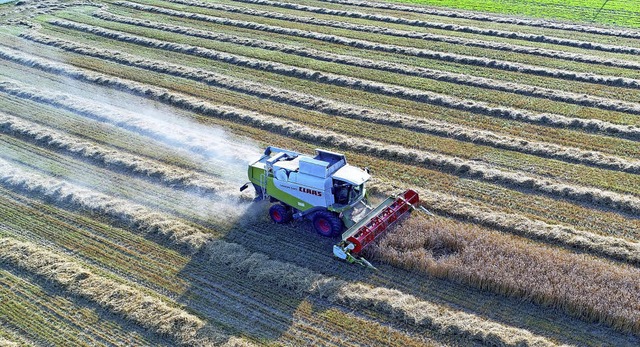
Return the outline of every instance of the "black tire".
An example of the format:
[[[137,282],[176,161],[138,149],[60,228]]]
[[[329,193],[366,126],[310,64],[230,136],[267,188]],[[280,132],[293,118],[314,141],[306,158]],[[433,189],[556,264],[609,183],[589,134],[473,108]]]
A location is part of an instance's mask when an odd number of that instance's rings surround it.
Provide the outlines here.
[[[315,214],[312,221],[316,232],[321,235],[327,237],[334,237],[341,234],[343,230],[343,223],[341,219],[334,213],[327,211],[320,211]]]
[[[280,224],[284,224],[290,222],[292,219],[292,214],[290,210],[284,206],[280,204],[273,204],[269,210],[269,214],[271,218],[275,223]]]

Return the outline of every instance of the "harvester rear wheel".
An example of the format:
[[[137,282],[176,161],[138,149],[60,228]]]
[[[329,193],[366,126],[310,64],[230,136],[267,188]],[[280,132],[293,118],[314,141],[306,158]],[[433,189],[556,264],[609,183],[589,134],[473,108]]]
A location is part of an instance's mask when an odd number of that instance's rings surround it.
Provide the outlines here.
[[[313,218],[313,224],[316,231],[321,235],[327,237],[333,237],[338,235],[342,232],[343,224],[340,218],[336,215],[328,211],[319,211]]]
[[[270,207],[269,212],[270,217],[275,223],[280,224],[284,224],[290,222],[292,218],[292,214],[290,210],[284,206],[280,204],[275,204]]]

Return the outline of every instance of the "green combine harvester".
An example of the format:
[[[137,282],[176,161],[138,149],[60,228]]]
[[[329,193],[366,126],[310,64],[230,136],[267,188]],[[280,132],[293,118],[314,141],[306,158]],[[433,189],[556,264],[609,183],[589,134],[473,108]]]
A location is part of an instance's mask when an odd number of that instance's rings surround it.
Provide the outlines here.
[[[365,184],[371,177],[368,171],[348,164],[343,154],[317,149],[314,157],[270,146],[259,160],[249,165],[248,172],[249,182],[241,187],[241,192],[251,184],[256,190],[256,201],[267,200],[272,204],[269,210],[270,217],[275,223],[282,224],[295,220],[306,219],[311,220],[316,231],[322,236],[331,237],[341,236],[341,241],[333,247],[334,255],[348,262],[374,268],[367,260],[360,256],[364,248],[386,232],[389,226],[407,213],[418,208],[419,198],[415,191],[409,190],[395,197],[389,197],[374,209],[368,204]],[[425,208],[420,209],[430,214]]]

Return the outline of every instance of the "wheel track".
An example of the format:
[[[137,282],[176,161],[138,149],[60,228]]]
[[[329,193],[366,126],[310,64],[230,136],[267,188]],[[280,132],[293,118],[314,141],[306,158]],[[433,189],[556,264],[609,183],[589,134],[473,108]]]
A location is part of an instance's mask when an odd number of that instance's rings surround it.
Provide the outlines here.
[[[86,186],[94,186],[102,192],[131,200],[151,209],[172,214],[184,220],[194,220],[212,225],[223,230],[229,228],[234,218],[242,213],[243,202],[237,201],[238,205],[232,206],[220,199],[216,200],[153,184],[130,175],[111,171],[79,161],[72,157],[61,155],[45,148],[36,146],[18,139],[6,136],[0,139],[3,150],[1,157],[16,162],[37,172],[43,172],[55,175],[64,175],[78,184]],[[212,214],[211,210],[217,210],[228,214],[229,220],[225,221],[211,220]],[[207,206],[211,209],[198,208],[198,206]]]

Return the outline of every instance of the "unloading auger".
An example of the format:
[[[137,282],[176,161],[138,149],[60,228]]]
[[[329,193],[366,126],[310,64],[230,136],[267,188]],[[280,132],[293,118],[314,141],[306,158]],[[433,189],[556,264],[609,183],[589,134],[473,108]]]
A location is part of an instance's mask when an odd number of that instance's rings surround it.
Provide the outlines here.
[[[341,241],[332,248],[335,256],[346,261],[375,269],[375,267],[360,255],[365,248],[385,233],[392,224],[411,211],[418,209],[431,215],[429,211],[419,206],[419,194],[411,189],[394,197],[390,197],[373,209],[368,205],[365,184],[371,177],[367,169],[363,170],[348,164],[343,154],[317,149],[315,157],[306,156],[299,153],[270,146],[266,148],[262,157],[249,165],[248,172],[249,182],[241,187],[241,191],[245,190],[250,184],[254,186],[256,193],[255,201],[268,200],[272,204],[269,210],[270,217],[275,223],[282,224],[301,219],[311,220],[316,231],[323,236],[330,237],[341,235]]]

